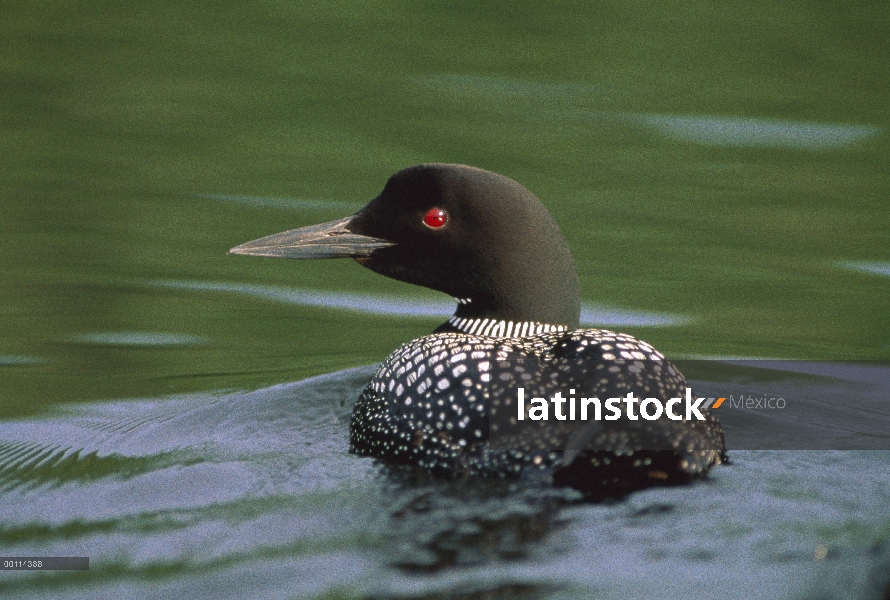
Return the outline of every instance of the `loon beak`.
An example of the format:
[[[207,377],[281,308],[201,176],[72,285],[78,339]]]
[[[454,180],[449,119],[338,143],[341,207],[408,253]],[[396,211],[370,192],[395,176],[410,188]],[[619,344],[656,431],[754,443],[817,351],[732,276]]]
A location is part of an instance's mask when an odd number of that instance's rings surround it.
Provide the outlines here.
[[[229,250],[231,254],[300,259],[345,258],[345,257],[364,258],[370,257],[375,250],[396,245],[395,242],[355,233],[346,229],[354,217],[347,218],[278,233],[242,244]]]

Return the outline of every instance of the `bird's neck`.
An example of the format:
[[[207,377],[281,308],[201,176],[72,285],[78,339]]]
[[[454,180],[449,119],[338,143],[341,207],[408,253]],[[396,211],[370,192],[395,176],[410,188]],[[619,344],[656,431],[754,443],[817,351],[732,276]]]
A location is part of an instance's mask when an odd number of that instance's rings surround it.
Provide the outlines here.
[[[456,313],[445,323],[438,328],[435,332],[456,331],[476,335],[496,337],[521,337],[543,333],[565,331],[578,327],[580,314],[580,296],[578,278],[572,261],[563,261],[560,269],[550,269],[525,278],[511,277],[498,277],[485,292],[457,299]]]
[[[443,332],[459,332],[486,337],[524,337],[543,333],[556,332],[564,332],[568,330],[568,326],[534,321],[527,321],[504,319],[500,319],[493,317],[461,317],[456,314],[434,331],[438,333]]]

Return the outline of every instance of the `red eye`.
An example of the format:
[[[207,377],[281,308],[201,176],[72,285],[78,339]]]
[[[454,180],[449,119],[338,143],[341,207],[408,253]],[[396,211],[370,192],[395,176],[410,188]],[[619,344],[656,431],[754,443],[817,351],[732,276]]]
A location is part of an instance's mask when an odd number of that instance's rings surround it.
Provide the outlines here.
[[[448,218],[447,214],[444,210],[437,208],[432,208],[424,215],[424,221],[426,225],[432,228],[438,228],[443,226],[447,222]]]

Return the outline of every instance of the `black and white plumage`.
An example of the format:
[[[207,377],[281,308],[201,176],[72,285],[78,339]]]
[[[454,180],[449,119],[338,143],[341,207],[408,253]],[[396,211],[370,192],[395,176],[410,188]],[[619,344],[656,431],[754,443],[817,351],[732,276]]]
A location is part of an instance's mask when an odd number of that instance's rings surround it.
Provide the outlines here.
[[[429,164],[404,169],[391,177],[381,194],[357,214],[346,219],[272,235],[234,248],[232,253],[293,258],[353,257],[362,265],[387,276],[448,293],[459,301],[455,315],[430,334],[402,345],[385,360],[355,405],[350,426],[351,451],[393,463],[414,465],[439,475],[509,476],[531,470],[548,470],[557,484],[570,485],[591,494],[613,494],[650,485],[687,481],[700,476],[724,458],[723,433],[718,421],[705,410],[705,421],[644,420],[590,421],[553,421],[543,425],[516,421],[516,389],[521,384],[529,397],[550,397],[557,392],[602,398],[622,397],[631,392],[643,398],[681,398],[688,384],[678,370],[651,346],[628,335],[595,329],[578,329],[581,291],[569,247],[549,212],[528,190],[506,177],[463,165]]]

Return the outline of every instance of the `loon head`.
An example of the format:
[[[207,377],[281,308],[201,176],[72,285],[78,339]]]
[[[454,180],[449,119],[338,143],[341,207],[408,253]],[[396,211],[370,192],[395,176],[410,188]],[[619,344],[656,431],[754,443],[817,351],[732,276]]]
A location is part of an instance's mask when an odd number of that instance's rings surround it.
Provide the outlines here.
[[[299,259],[351,257],[364,266],[388,277],[444,292],[460,300],[455,317],[534,321],[577,328],[580,314],[580,288],[575,266],[567,242],[547,209],[530,191],[509,178],[479,168],[449,164],[423,164],[400,170],[389,179],[380,195],[354,215],[347,218],[275,234],[237,246],[229,253]]]

